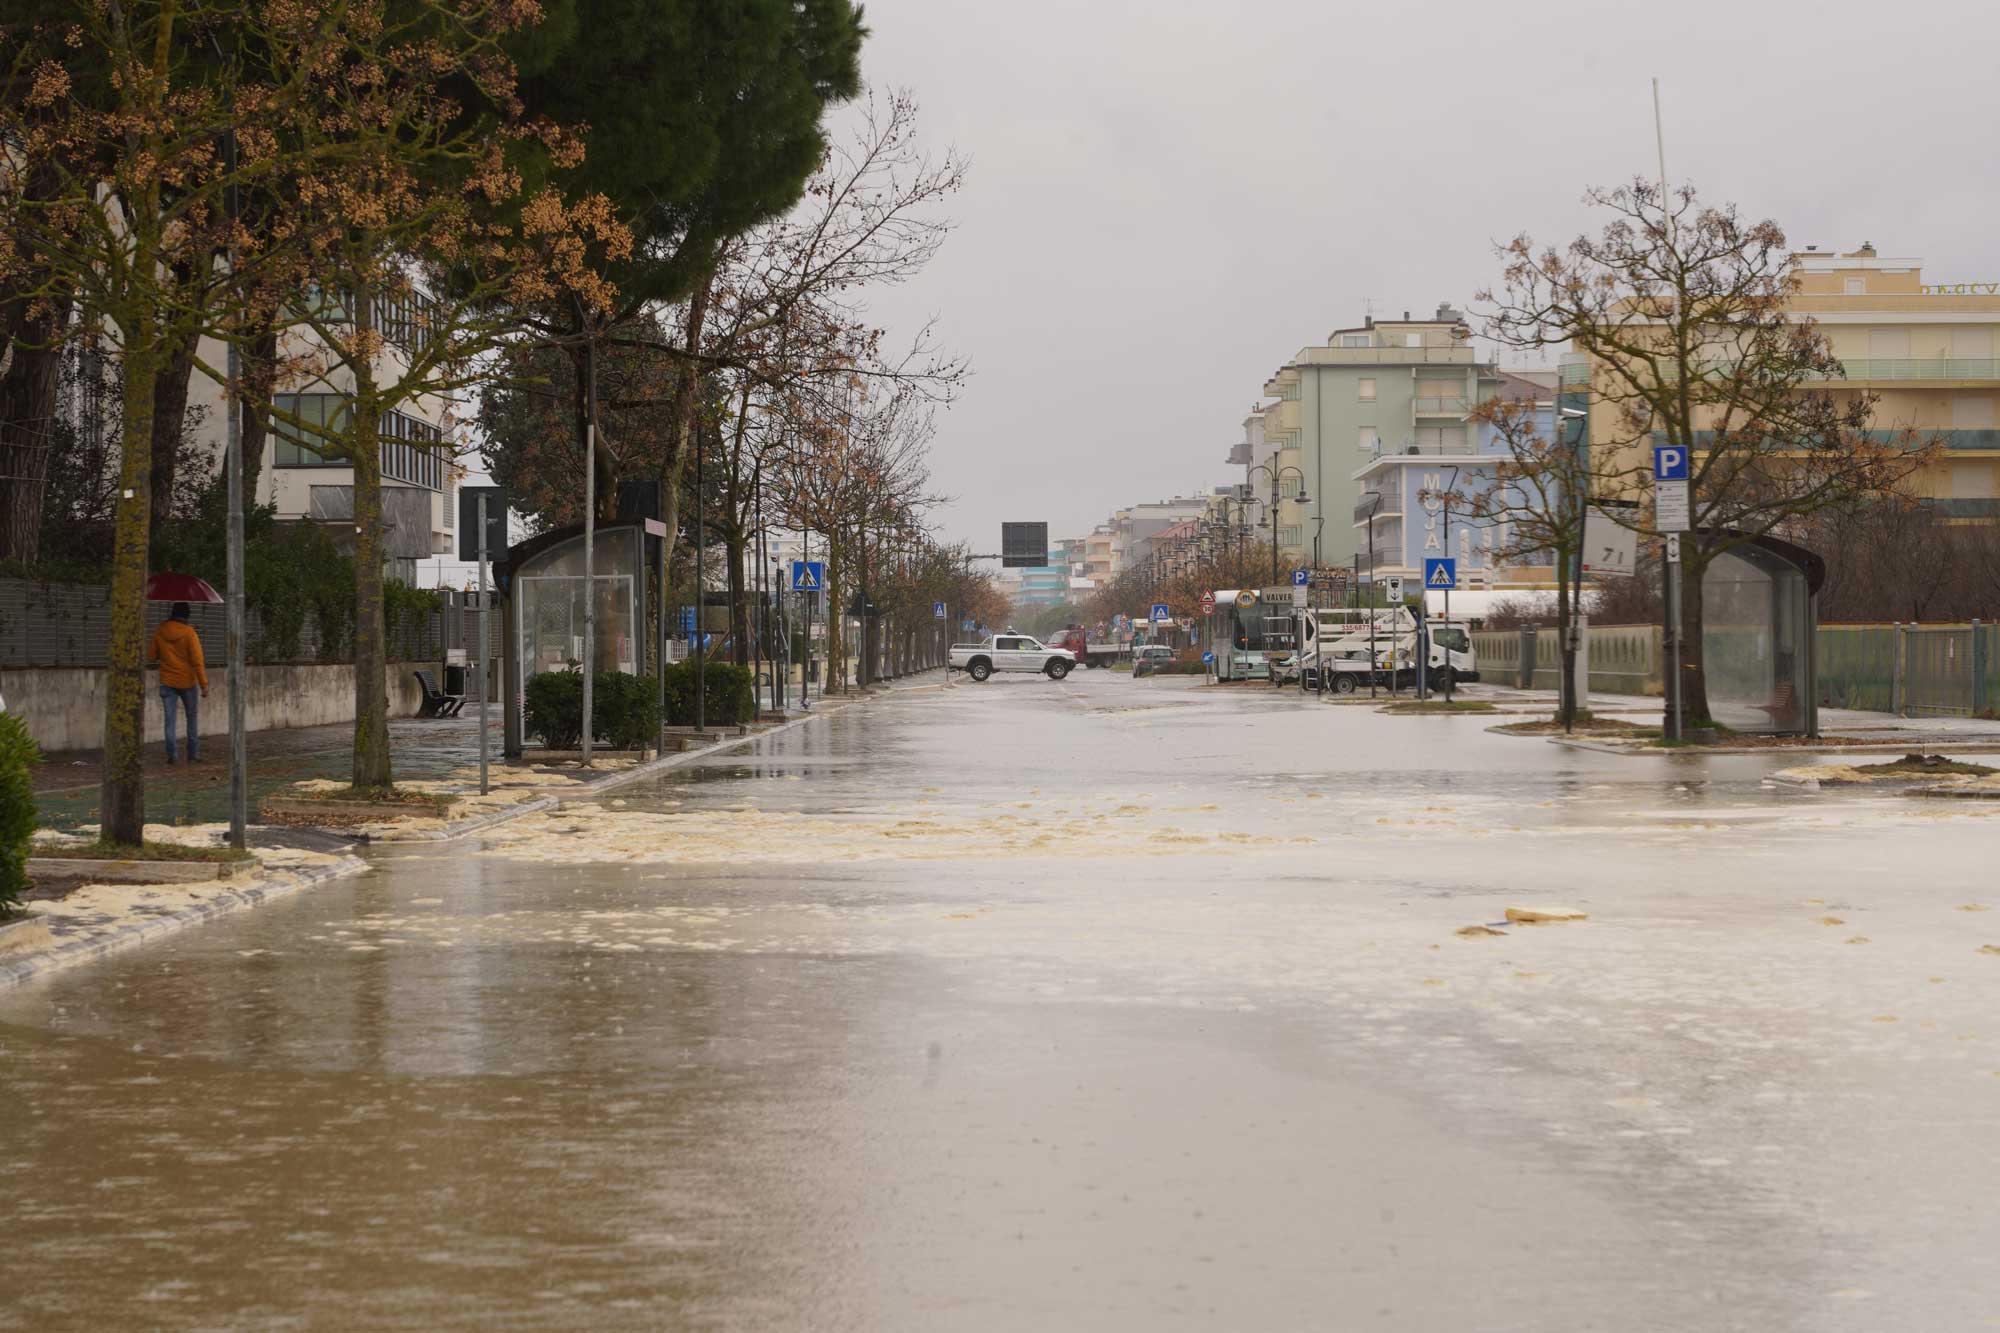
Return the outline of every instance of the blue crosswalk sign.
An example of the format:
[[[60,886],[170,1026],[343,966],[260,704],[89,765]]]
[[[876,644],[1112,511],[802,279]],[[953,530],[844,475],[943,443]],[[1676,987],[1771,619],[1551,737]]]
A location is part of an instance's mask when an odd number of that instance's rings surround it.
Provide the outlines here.
[[[1170,607],[1166,604],[1154,604],[1151,608],[1150,620],[1156,623],[1171,620]]]
[[[1427,558],[1425,562],[1424,581],[1426,589],[1452,589],[1456,588],[1455,558]]]
[[[815,592],[823,590],[825,579],[825,563],[820,561],[794,560],[792,564],[792,586],[795,591],[806,592]]]
[[[947,609],[944,601],[934,602],[934,618],[941,620],[947,618]]]

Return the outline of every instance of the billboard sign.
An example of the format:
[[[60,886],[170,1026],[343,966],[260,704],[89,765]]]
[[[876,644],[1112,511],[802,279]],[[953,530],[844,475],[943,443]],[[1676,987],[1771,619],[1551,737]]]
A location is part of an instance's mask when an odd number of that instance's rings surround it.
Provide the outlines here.
[[[1002,566],[1009,568],[1035,568],[1048,566],[1048,526],[1046,522],[1002,522]]]

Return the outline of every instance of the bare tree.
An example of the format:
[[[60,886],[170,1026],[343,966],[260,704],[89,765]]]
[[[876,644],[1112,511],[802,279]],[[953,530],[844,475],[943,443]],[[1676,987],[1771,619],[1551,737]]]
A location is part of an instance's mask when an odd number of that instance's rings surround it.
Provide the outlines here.
[[[1711,725],[1702,644],[1702,575],[1716,558],[1751,539],[1783,528],[1830,506],[1888,494],[1932,456],[1929,446],[1908,432],[1886,438],[1870,430],[1875,400],[1869,393],[1831,390],[1844,374],[1822,330],[1789,310],[1799,264],[1774,221],[1744,221],[1734,206],[1704,206],[1690,187],[1665,197],[1648,181],[1588,193],[1587,202],[1612,215],[1599,234],[1580,236],[1563,248],[1538,248],[1524,234],[1500,248],[1505,268],[1499,290],[1483,292],[1486,336],[1517,350],[1569,347],[1586,354],[1591,370],[1590,495],[1638,499],[1648,494],[1654,444],[1678,446],[1692,461],[1692,529],[1681,542],[1684,597],[1678,629],[1683,667],[1678,696],[1685,725]]]

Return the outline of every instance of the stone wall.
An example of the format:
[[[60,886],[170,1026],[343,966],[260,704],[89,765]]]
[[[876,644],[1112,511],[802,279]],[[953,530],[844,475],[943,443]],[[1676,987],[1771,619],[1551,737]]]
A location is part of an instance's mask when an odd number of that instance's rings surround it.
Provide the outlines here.
[[[44,752],[95,749],[102,746],[107,671],[91,667],[44,667],[0,670],[0,692],[9,711],[21,717]],[[348,664],[291,664],[248,666],[247,725],[250,731],[312,726],[353,720],[353,669]],[[200,733],[205,737],[228,733],[229,683],[227,669],[210,666],[211,692],[199,706]],[[388,666],[390,716],[413,716],[422,699],[412,675],[414,663]],[[156,674],[147,673],[145,734],[151,743],[164,738],[164,721]]]

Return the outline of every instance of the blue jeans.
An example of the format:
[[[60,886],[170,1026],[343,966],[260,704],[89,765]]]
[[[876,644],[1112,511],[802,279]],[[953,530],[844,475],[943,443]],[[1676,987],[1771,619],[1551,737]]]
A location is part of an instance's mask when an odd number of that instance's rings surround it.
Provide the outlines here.
[[[170,763],[176,760],[177,703],[185,708],[187,723],[187,751],[189,762],[199,760],[198,704],[199,692],[195,687],[180,688],[161,685],[159,691],[164,713],[166,757]]]

